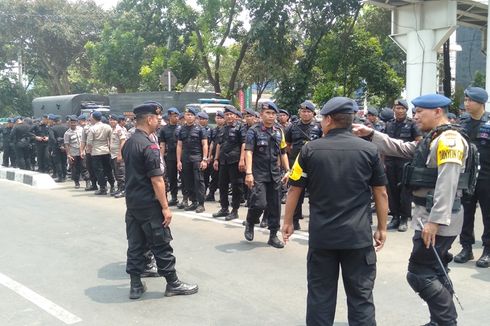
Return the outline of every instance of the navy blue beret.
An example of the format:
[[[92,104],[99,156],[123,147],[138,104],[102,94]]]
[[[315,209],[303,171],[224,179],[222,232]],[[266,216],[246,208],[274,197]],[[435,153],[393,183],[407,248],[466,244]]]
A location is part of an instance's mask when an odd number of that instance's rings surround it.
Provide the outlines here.
[[[218,116],[222,118],[224,118],[224,112],[220,110],[219,109],[216,113],[216,116]]]
[[[53,117],[53,121],[60,121],[61,120],[61,116],[59,115],[54,115]]]
[[[78,117],[75,115],[69,115],[67,118],[68,121],[78,121]]]
[[[404,99],[397,99],[396,101],[395,99],[394,105],[397,106],[403,106],[407,111],[409,108],[407,101]],[[413,101],[412,102],[413,104]]]
[[[394,117],[394,113],[392,109],[388,108],[384,108],[381,112],[379,116],[382,121],[387,122],[393,119]]]
[[[118,116],[117,120],[120,121],[125,121],[126,119],[126,117],[122,114]]]
[[[313,112],[315,112],[315,108],[316,108],[314,104],[310,101],[307,100],[300,104],[300,108],[303,109],[307,109]]]
[[[173,107],[172,107],[168,109],[167,114],[180,114],[179,110],[177,108]]]
[[[82,114],[78,116],[78,119],[81,120],[86,120],[87,118],[88,117],[84,114]]]
[[[42,114],[42,118],[49,118],[49,114],[44,114],[43,116]]]
[[[96,111],[92,112],[92,117],[97,120],[101,120],[102,117],[102,113],[99,111]]]
[[[445,107],[450,105],[452,101],[448,98],[442,95],[438,94],[427,94],[418,97],[412,100],[412,104],[416,107],[418,107],[426,109],[433,109]]]
[[[198,111],[194,108],[192,107],[188,107],[183,111],[186,113],[190,113],[194,115],[197,115]]]
[[[379,114],[378,110],[375,108],[368,108],[367,113],[368,114],[375,115],[373,116],[378,116]]]
[[[149,114],[160,115],[162,111],[161,106],[160,108],[159,104],[153,103],[145,103],[138,106],[133,109],[133,113],[136,115]]]
[[[286,114],[289,118],[290,114],[287,110],[283,109],[280,109],[279,112],[280,113]]]
[[[247,114],[255,116],[255,112],[256,113],[252,108],[246,108],[245,110],[245,114]]]
[[[268,109],[274,110],[277,113],[279,113],[279,109],[277,105],[274,102],[270,101],[265,101],[258,105],[261,110]]]
[[[205,119],[207,120],[209,119],[209,115],[205,112],[202,111],[198,113],[197,116],[197,117],[201,119]]]
[[[488,98],[488,94],[485,89],[478,87],[468,87],[464,92],[465,96],[476,102],[483,104],[487,102]]]
[[[254,111],[254,115],[256,118],[260,118],[260,113],[256,111]]]
[[[113,120],[117,120],[119,116],[116,114],[110,114],[109,117],[109,119]]]
[[[334,97],[325,104],[320,112],[321,115],[328,115],[338,113],[354,113],[358,110],[358,106],[355,101],[349,98],[343,97]]]
[[[10,123],[14,123],[15,122],[13,118],[8,118],[7,122]]]
[[[48,114],[48,119],[50,120],[54,120],[55,119],[55,115],[53,114]]]
[[[241,112],[234,107],[235,106],[230,105],[226,105],[224,110],[225,114],[226,112],[230,112],[236,115],[241,118],[242,116]]]

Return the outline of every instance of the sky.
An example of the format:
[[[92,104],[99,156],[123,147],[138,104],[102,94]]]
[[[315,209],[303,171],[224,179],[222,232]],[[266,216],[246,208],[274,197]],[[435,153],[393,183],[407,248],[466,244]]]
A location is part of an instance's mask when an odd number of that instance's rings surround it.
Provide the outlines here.
[[[120,0],[94,0],[97,4],[105,9],[110,9],[116,6],[119,1]]]

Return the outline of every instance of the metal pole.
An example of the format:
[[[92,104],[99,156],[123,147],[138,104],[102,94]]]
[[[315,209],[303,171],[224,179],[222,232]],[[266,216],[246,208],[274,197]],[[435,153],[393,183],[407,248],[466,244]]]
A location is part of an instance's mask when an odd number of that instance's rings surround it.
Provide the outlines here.
[[[168,91],[171,92],[171,72],[169,69],[167,73],[168,75]]]

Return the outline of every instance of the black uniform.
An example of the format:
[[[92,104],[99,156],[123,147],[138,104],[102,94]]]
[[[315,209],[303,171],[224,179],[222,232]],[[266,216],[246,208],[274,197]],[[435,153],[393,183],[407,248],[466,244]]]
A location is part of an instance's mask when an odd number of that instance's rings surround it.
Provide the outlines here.
[[[388,180],[389,207],[394,223],[390,224],[397,228],[400,220],[404,223],[411,217],[411,205],[412,197],[410,192],[405,186],[401,186],[404,165],[410,161],[406,159],[397,157],[386,156],[385,161],[386,173]],[[422,135],[414,122],[407,117],[405,120],[401,121],[392,120],[386,124],[385,133],[389,135],[392,138],[404,140],[406,142],[414,141],[418,137]]]
[[[15,125],[11,133],[11,139],[14,144],[16,157],[17,165],[20,169],[29,170],[31,169],[31,153],[32,149],[31,140],[33,135],[30,131],[32,127],[24,121],[23,123]]]
[[[204,205],[205,187],[203,173],[200,168],[200,163],[203,159],[203,151],[202,140],[206,140],[208,137],[204,128],[197,124],[189,126],[187,125],[182,126],[178,134],[178,140],[182,142],[182,155],[181,159],[182,163],[182,177],[190,200],[195,204]]]
[[[347,129],[332,129],[322,138],[304,145],[292,170],[290,181],[291,186],[306,187],[310,194],[309,249],[307,263],[308,294],[307,303],[307,325],[333,325],[336,304],[339,264],[342,269],[342,276],[349,306],[348,320],[350,325],[376,325],[372,292],[376,273],[376,255],[374,250],[369,216],[372,186],[384,186],[387,182],[383,166],[379,158],[376,146],[356,137]]]
[[[64,147],[64,135],[68,128],[65,124],[56,124],[51,127],[49,131],[49,142],[52,152],[54,167],[54,171],[59,181],[66,179],[67,171],[67,154]]]
[[[147,243],[155,257],[159,274],[168,278],[176,278],[175,265],[175,259],[170,242],[172,238],[170,229],[162,226],[163,217],[161,205],[155,196],[150,177],[159,176],[163,177],[163,172],[160,165],[160,155],[159,146],[155,144],[145,132],[136,129],[135,133],[125,142],[122,151],[125,164],[126,196],[125,196],[127,208],[125,220],[128,243],[126,272],[131,275],[141,275],[145,268],[145,259],[144,254]]]
[[[470,246],[475,243],[474,226],[474,220],[477,201],[480,205],[484,228],[482,236],[482,244],[490,252],[490,161],[490,114],[486,111],[480,120],[475,120],[470,117],[462,120],[461,124],[472,142],[477,146],[480,156],[480,170],[476,187],[475,192],[473,196],[464,198],[463,204],[464,206],[464,219],[463,228],[460,237],[460,241],[463,246]]]
[[[312,119],[311,123],[304,123],[300,120],[292,124],[288,129],[285,134],[285,139],[287,143],[291,145],[291,151],[289,157],[289,165],[292,167],[296,158],[300,152],[302,147],[308,142],[322,137],[322,131],[319,123]],[[299,219],[302,219],[302,207],[304,199],[305,193],[303,190],[300,197],[293,217],[296,229],[299,229]]]
[[[281,128],[274,126],[271,128],[266,128],[262,122],[249,128],[247,133],[245,150],[253,152],[252,171],[255,183],[251,191],[249,201],[247,217],[247,223],[250,225],[258,224],[260,216],[267,207],[268,214],[268,227],[272,234],[276,233],[280,226],[281,204],[280,197],[281,193],[281,171],[278,162],[280,155],[285,153],[286,145]]]
[[[165,156],[164,158],[166,166],[166,176],[168,180],[169,186],[168,192],[169,191],[173,200],[177,201],[178,183],[177,159],[176,155],[177,141],[177,135],[182,127],[178,124],[174,125],[169,124],[164,126],[160,129],[159,138],[159,143],[165,143]]]
[[[38,171],[44,173],[49,173],[49,165],[48,144],[48,140],[36,140],[35,144],[36,148],[37,156],[38,167]],[[35,136],[40,137],[49,137],[49,127],[45,124],[41,123],[33,127],[31,131]]]
[[[3,150],[3,160],[2,165],[6,167],[13,166],[11,167],[16,167],[15,150],[15,149],[12,142],[12,135],[11,135],[13,127],[5,127],[0,131],[2,132]]]
[[[232,187],[232,208],[235,212],[238,210],[243,193],[243,182],[244,174],[239,171],[239,162],[241,154],[241,149],[246,140],[246,127],[240,122],[236,121],[231,126],[227,125],[222,128],[218,141],[220,145],[219,162],[219,176],[220,204],[222,209],[227,210],[229,206],[228,192],[230,182]]]
[[[214,170],[212,162],[214,161],[216,154],[216,147],[220,140],[219,136],[223,134],[222,133],[224,127],[222,126],[220,127],[218,126],[210,130],[209,144],[213,143],[213,147],[211,152],[209,164],[208,168],[210,172],[210,178],[208,186],[209,190],[208,195],[206,200],[214,201],[215,193],[219,186],[219,171]]]

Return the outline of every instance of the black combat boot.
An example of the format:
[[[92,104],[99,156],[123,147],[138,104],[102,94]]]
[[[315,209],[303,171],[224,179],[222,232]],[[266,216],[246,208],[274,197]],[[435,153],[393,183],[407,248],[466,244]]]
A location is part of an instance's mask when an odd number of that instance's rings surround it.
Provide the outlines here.
[[[221,208],[218,212],[212,214],[212,216],[213,218],[224,217],[228,216],[230,213],[227,207],[225,210],[225,208]]]
[[[112,196],[113,196],[117,193],[116,189],[114,185],[112,185],[110,186],[110,190],[109,194]]]
[[[179,209],[183,209],[187,207],[188,207],[188,201],[187,199],[183,199],[183,201],[177,204],[177,208]]]
[[[86,186],[85,191],[94,191],[98,190],[98,188],[96,184],[97,183],[91,183],[91,181],[87,181],[87,182]]]
[[[277,236],[277,231],[270,231],[270,236],[268,242],[268,244],[272,246],[273,247],[280,249],[280,248],[284,248],[284,244],[282,241],[281,242]]]
[[[225,217],[225,220],[228,221],[235,219],[237,219],[239,217],[238,214],[238,210],[234,209],[233,209],[230,214]]]
[[[184,211],[193,211],[197,209],[199,205],[197,202],[193,202],[192,204],[187,206],[188,207],[184,207]]]
[[[215,197],[214,193],[211,193],[211,192],[206,196],[205,201],[208,202],[215,202]]]
[[[178,205],[179,203],[178,199],[176,198],[172,198],[168,203],[169,207]]]
[[[125,191],[124,189],[113,196],[116,198],[124,198],[125,196]]]
[[[399,229],[398,228],[400,224],[400,217],[398,216],[393,216],[390,222],[387,227],[388,230],[397,229]]]
[[[476,265],[478,267],[483,268],[487,268],[489,267],[490,259],[490,247],[486,246],[485,246],[481,257],[477,260]]]
[[[107,188],[100,188],[99,190],[95,191],[94,195],[107,195]]]
[[[79,181],[75,181],[75,189],[79,189],[80,187],[80,182]]]
[[[205,208],[203,204],[198,204],[198,206],[197,206],[195,211],[197,212],[195,213],[201,213],[205,211]]]
[[[246,240],[251,241],[254,239],[254,224],[252,224],[248,222],[246,222],[245,227],[244,235]]]
[[[406,232],[408,228],[407,221],[408,223],[408,218],[406,217],[400,217],[400,219],[398,229],[399,232]]]
[[[454,258],[454,262],[459,263],[465,263],[469,261],[474,259],[474,256],[472,251],[472,247],[473,246],[464,244],[463,243],[461,252],[457,254]]]
[[[166,276],[167,282],[166,288],[164,296],[168,297],[178,295],[190,295],[194,294],[198,292],[198,285],[196,284],[188,284],[181,281],[174,275],[167,277]]]
[[[132,299],[139,299],[144,292],[146,291],[146,287],[144,283],[140,281],[142,280],[141,279],[139,275],[130,275],[131,279],[130,287],[130,291],[129,298]]]

